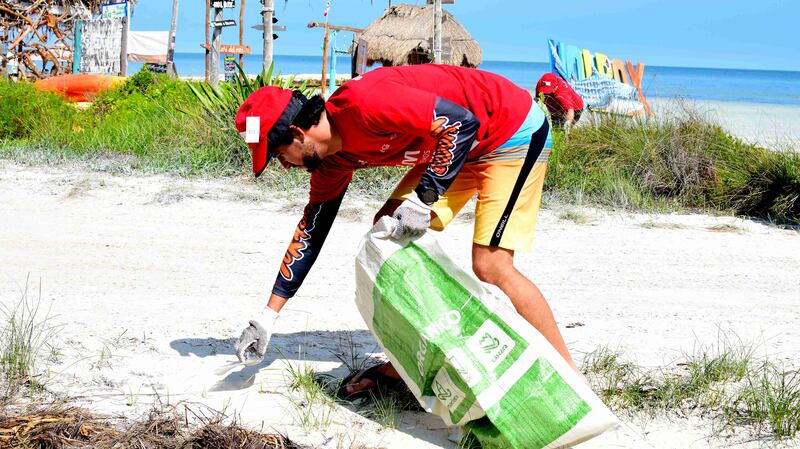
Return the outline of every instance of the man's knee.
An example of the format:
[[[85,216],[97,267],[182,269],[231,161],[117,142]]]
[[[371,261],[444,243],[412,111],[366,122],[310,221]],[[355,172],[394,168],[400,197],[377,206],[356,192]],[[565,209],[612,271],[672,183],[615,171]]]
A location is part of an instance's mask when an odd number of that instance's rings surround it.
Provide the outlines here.
[[[473,244],[472,255],[472,267],[475,274],[481,281],[498,286],[506,279],[517,271],[513,265],[514,251],[509,249]]]
[[[472,266],[473,271],[480,281],[499,286],[506,275],[510,274],[511,270],[514,270],[512,259],[503,257],[473,257]]]
[[[380,218],[384,216],[389,216],[393,215],[396,209],[402,204],[402,200],[392,199],[388,199],[374,217],[373,224],[377,223]]]

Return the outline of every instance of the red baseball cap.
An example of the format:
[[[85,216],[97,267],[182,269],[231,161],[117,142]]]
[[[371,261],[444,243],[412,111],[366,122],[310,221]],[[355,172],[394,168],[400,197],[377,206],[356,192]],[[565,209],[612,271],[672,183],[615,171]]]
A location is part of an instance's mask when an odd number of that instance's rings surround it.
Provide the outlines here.
[[[552,94],[557,86],[559,80],[557,75],[551,72],[543,75],[539,80],[536,87],[536,91],[543,94],[547,95]]]
[[[259,176],[264,170],[270,157],[268,145],[268,138],[271,131],[280,120],[287,130],[294,117],[285,119],[284,114],[293,97],[293,91],[273,86],[266,86],[251,93],[238,110],[236,116],[236,129],[245,140],[252,153],[252,169],[255,176]]]

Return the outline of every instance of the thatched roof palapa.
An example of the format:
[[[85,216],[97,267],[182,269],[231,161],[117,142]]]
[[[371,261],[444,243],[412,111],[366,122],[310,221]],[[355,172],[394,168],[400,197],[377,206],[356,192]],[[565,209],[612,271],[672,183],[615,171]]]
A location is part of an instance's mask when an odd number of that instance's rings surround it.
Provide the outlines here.
[[[383,16],[372,22],[364,31],[360,37],[367,42],[367,60],[370,65],[376,61],[386,66],[415,64],[429,62],[433,59],[432,41],[434,21],[434,5],[416,6],[404,4],[391,5],[385,10]],[[442,44],[443,48],[442,63],[470,67],[477,67],[482,61],[482,51],[479,45],[468,32],[446,9],[442,18]]]

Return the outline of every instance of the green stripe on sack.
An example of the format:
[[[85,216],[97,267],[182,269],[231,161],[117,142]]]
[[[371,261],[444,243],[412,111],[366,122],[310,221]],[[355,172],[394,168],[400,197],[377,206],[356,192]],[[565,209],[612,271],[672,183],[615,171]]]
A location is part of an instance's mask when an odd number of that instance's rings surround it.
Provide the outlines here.
[[[373,293],[374,305],[373,328],[383,344],[396,358],[424,395],[436,395],[431,387],[433,379],[444,362],[444,355],[459,350],[461,355],[458,375],[452,376],[460,389],[473,391],[451,412],[454,422],[458,421],[474,402],[474,396],[487,388],[515,362],[528,346],[527,342],[493,314],[475,297],[421,249],[412,243],[405,248],[396,252],[383,264],[376,278]]]
[[[484,421],[477,423],[470,430],[487,449],[492,447],[537,449],[545,447],[570,430],[591,411],[591,407],[578,396],[545,359],[539,359],[523,377],[508,391],[500,402],[486,411],[491,424]]]

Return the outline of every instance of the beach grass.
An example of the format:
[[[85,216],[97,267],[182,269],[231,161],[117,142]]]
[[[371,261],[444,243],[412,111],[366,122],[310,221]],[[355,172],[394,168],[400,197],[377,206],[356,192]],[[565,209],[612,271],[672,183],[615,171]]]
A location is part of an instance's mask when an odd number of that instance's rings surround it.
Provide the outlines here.
[[[765,219],[778,223],[797,224],[800,220],[800,153],[789,151],[772,151],[740,141],[700,115],[683,111],[655,119],[632,118],[609,115],[595,115],[589,123],[572,129],[568,139],[558,129],[554,134],[554,150],[550,160],[546,186],[570,202],[578,202],[628,210],[703,210],[724,212]]]
[[[698,347],[690,353],[684,354],[673,366],[648,369],[627,361],[621,351],[600,347],[584,355],[581,369],[600,398],[615,411],[634,413],[676,413],[682,416],[695,412],[720,424],[718,436],[727,431],[730,435],[744,430],[764,441],[784,441],[794,439],[800,432],[800,372],[796,369],[774,361],[756,359],[754,346],[723,335],[715,345]]]
[[[696,211],[731,214],[762,219],[778,224],[800,225],[800,153],[793,151],[774,151],[740,141],[699,113],[683,111],[664,112],[658,119],[591,114],[566,137],[562,130],[554,130],[554,144],[545,185],[547,201],[637,211]],[[200,82],[176,80],[142,70],[117,88],[100,94],[88,108],[77,109],[54,94],[40,92],[27,83],[0,82],[0,157],[26,164],[51,165],[77,161],[95,169],[121,173],[172,173],[182,176],[238,176],[250,174],[249,150],[234,129],[231,116],[236,104],[211,106],[197,92],[212,92]],[[407,169],[403,167],[382,167],[357,171],[348,191],[370,198],[385,198]],[[307,189],[309,174],[301,170],[286,171],[274,164],[256,181],[265,188],[286,196]],[[245,91],[244,87],[231,86],[230,92]]]
[[[328,377],[319,375],[310,365],[303,363],[298,364],[287,361],[285,370],[288,389],[296,395],[289,396],[290,402],[290,412],[296,424],[303,428],[307,432],[314,430],[326,431],[333,422],[333,416],[337,407],[336,401],[330,393],[330,387]]]
[[[748,373],[744,387],[739,390],[727,402],[724,407],[725,428],[732,431],[744,425],[754,428],[758,434],[764,434],[778,440],[793,439],[800,431],[800,372],[796,369],[791,369],[780,363],[764,362]]]
[[[28,279],[20,294],[20,298],[12,307],[1,307],[0,312],[0,368],[0,403],[7,402],[24,388],[34,394],[45,386],[46,381],[44,364],[46,356],[59,352],[54,341],[58,328],[51,323],[49,312],[42,309],[41,292],[41,284],[36,297],[30,288]]]

